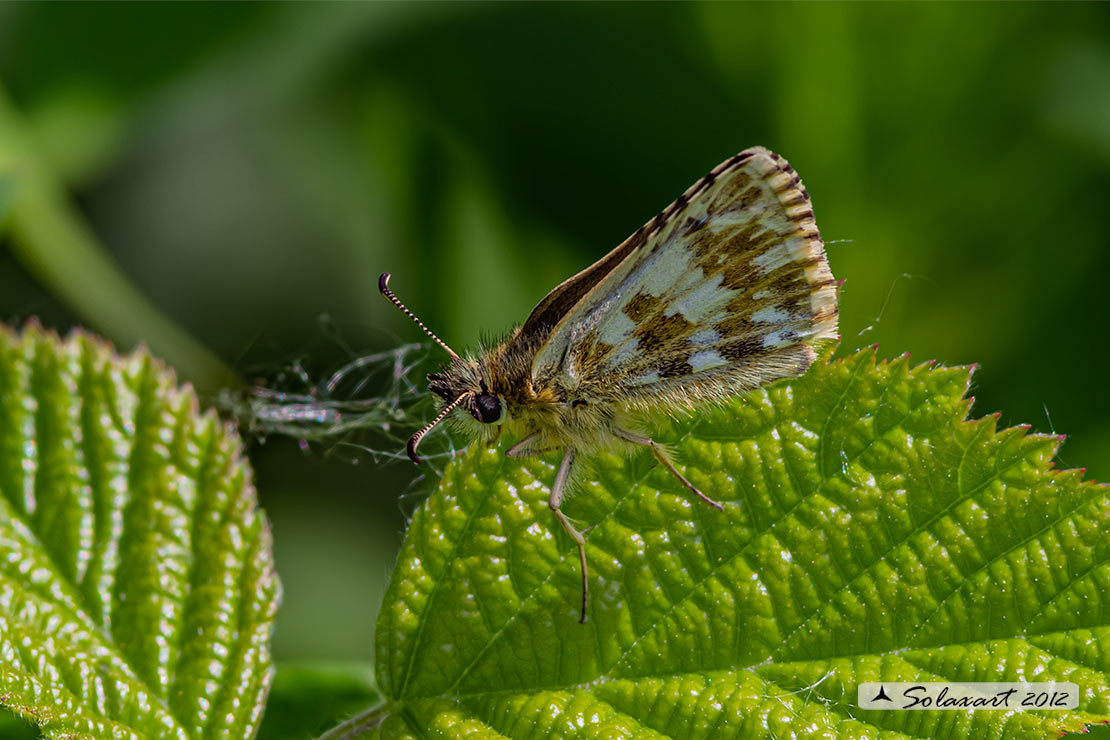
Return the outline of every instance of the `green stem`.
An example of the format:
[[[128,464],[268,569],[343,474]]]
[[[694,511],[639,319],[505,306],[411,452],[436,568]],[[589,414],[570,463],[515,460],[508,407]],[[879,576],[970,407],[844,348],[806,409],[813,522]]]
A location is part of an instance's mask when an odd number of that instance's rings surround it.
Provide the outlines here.
[[[377,728],[388,717],[387,706],[384,702],[366,710],[352,717],[316,738],[316,740],[351,740],[366,732]]]
[[[21,114],[0,86],[0,226],[8,231],[10,248],[26,269],[88,324],[124,348],[143,343],[201,390],[210,391],[236,383],[234,371],[152,305],[130,282],[70,202],[63,186],[37,151]]]

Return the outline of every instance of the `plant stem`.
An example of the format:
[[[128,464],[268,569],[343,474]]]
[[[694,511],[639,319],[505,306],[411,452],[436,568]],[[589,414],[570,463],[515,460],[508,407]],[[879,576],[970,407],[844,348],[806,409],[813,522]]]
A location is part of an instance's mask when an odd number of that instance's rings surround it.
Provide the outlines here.
[[[388,717],[387,706],[384,702],[364,711],[352,717],[316,738],[316,740],[351,740],[366,732],[376,728]]]

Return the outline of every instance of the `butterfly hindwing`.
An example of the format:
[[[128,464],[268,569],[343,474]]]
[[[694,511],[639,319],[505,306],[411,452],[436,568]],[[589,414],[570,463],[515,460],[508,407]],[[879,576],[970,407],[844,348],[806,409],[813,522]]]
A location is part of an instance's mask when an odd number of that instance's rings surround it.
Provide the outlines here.
[[[596,395],[644,397],[689,387],[686,397],[712,397],[803,371],[813,356],[804,341],[836,336],[836,291],[806,192],[788,163],[763,148],[749,149],[719,166],[608,256],[552,292],[564,296],[558,323],[546,312],[550,331],[531,364],[533,377],[570,389],[581,387]],[[551,299],[550,295],[533,313],[530,323]],[[566,297],[574,296],[577,302],[567,308]],[[574,280],[588,276],[589,280],[574,286]],[[728,385],[718,391],[714,382]]]
[[[721,401],[774,380],[803,373],[816,356],[808,341],[836,336],[837,294],[807,195],[794,171],[779,157],[763,148],[752,148],[722,163],[601,260],[554,288],[510,337],[476,356],[456,354],[414,316],[388,288],[389,273],[380,276],[378,289],[452,356],[448,364],[429,378],[429,389],[442,400],[437,416],[409,439],[407,454],[418,463],[417,444],[431,429],[450,416],[488,444],[500,438],[503,431],[518,441],[506,451],[515,458],[560,449],[564,453],[550,485],[548,507],[577,548],[581,578],[580,622],[586,622],[589,582],[585,535],[562,510],[578,456],[621,445],[646,447],[680,485],[718,510],[725,506],[702,492],[677,467],[665,447],[627,425],[639,423],[637,416],[688,408],[701,401]]]

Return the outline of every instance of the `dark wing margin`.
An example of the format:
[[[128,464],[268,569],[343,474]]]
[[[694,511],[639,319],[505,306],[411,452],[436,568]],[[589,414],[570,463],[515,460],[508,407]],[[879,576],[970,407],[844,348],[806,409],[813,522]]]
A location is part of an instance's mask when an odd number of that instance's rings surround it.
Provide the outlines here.
[[[796,173],[783,158],[763,148],[752,148],[721,164],[596,266],[587,284],[575,292],[576,301],[563,303],[558,314],[546,314],[553,327],[544,325],[532,359],[532,378],[571,391],[588,388],[595,397],[666,399],[678,401],[728,397],[778,378],[801,374],[816,355],[807,342],[837,337],[837,283],[830,272],[808,195]]]
[[[598,261],[561,283],[548,293],[527,317],[517,336],[523,342],[535,342],[546,336],[568,313],[623,261],[653,239],[675,214],[684,209],[694,196],[713,185],[720,173],[752,157],[758,150],[750,149],[741,152],[716,166],[656,216],[647,222],[618,246]]]
[[[606,256],[580,272],[565,280],[549,292],[533,310],[523,324],[520,331],[520,337],[528,339],[533,339],[548,334],[554,326],[617,265],[647,241],[644,226]]]

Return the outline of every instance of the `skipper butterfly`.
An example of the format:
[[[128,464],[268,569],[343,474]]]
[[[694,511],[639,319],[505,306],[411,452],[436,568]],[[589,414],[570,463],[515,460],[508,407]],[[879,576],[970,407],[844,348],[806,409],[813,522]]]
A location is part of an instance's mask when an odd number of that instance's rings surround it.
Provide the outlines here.
[[[516,440],[506,454],[519,457],[564,450],[550,490],[549,507],[578,549],[582,582],[581,623],[587,616],[588,573],[584,533],[561,510],[577,457],[605,449],[645,447],[688,490],[716,509],[723,506],[699,490],[680,472],[663,446],[636,430],[636,419],[648,414],[686,412],[804,372],[817,357],[810,341],[837,337],[837,284],[831,273],[806,190],[788,162],[764,148],[750,148],[720,164],[605,257],[557,286],[503,342],[461,357],[418,320],[388,288],[389,272],[380,276],[379,290],[451,356],[441,371],[428,375],[429,388],[440,400],[439,414],[408,441],[407,454],[417,464],[420,439],[451,414],[475,437],[492,444],[504,430]]]

